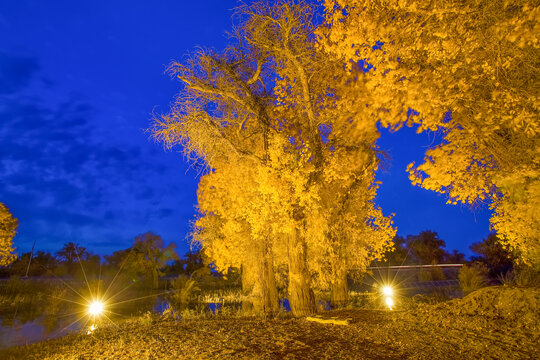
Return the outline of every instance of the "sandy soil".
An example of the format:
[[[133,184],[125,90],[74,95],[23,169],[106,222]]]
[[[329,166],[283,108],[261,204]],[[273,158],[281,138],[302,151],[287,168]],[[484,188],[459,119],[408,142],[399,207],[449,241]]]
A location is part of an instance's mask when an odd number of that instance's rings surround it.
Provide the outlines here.
[[[512,295],[498,289],[480,296],[472,294],[464,299],[434,306],[422,306],[410,311],[345,310],[325,312],[319,315],[321,319],[347,320],[348,325],[325,324],[304,319],[280,318],[266,320],[250,318],[172,319],[160,319],[143,318],[100,329],[91,335],[77,334],[28,346],[16,347],[0,351],[0,358],[5,359],[404,359],[540,359],[538,320],[538,300],[540,290],[534,290],[533,295],[527,297],[529,309],[523,311],[523,303],[516,302],[504,309],[495,309],[492,301],[485,301],[488,297],[495,299]],[[483,301],[473,312],[471,302],[476,304],[475,296]],[[522,310],[510,311],[514,308]]]

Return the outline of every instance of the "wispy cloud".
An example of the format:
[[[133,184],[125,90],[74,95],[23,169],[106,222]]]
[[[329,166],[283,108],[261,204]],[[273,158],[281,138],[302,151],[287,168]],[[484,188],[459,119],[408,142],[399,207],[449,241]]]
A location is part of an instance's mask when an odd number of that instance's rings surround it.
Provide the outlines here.
[[[24,57],[10,56],[0,51],[0,94],[8,94],[16,92],[26,87],[39,67],[36,59],[31,57]]]

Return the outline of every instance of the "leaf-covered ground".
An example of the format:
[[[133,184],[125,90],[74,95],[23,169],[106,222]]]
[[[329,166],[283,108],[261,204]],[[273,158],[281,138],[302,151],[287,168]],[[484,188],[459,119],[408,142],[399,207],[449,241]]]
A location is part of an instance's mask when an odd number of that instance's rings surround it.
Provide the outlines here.
[[[265,320],[251,318],[171,319],[157,319],[143,318],[100,329],[91,335],[77,334],[28,346],[12,348],[0,351],[0,358],[5,359],[227,359],[472,359],[528,359],[540,358],[538,319],[538,301],[540,297],[540,289],[530,289],[526,291],[497,288],[471,294],[465,298],[434,306],[423,306],[411,311],[394,312],[367,310],[346,310],[326,312],[319,316],[323,318],[348,319],[348,325],[325,324],[304,319],[280,318]]]

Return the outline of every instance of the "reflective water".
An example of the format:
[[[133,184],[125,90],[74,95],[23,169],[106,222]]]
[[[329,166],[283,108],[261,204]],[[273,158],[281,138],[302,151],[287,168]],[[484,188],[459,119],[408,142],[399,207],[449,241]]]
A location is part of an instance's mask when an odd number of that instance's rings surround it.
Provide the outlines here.
[[[77,321],[80,317],[80,314],[68,316],[56,314],[54,316],[48,315],[36,314],[34,310],[29,308],[24,311],[19,310],[15,313],[4,313],[3,317],[0,317],[0,349],[9,347],[35,343],[41,341],[55,338],[66,335],[70,333],[83,330],[83,328],[85,332],[90,324],[84,319]],[[125,313],[123,316],[117,316],[112,318],[113,321],[126,318],[133,315],[151,311],[158,314],[163,314],[169,307],[169,303],[165,298],[158,297],[132,307],[129,310],[124,307]],[[223,303],[210,303],[203,304],[205,309],[213,314],[220,312],[222,308]]]
[[[29,344],[59,337],[78,331],[86,331],[90,325],[86,316],[81,316],[80,312],[74,312],[69,303],[64,303],[60,311],[51,312],[50,307],[40,307],[28,306],[10,310],[4,308],[0,313],[0,348]],[[170,307],[168,298],[160,296],[153,296],[140,301],[122,304],[121,309],[114,309],[124,314],[115,312],[114,316],[110,314],[114,322],[134,315],[138,315],[150,311],[157,314],[164,314]],[[233,313],[240,310],[241,306],[240,302],[231,303],[223,302],[198,303],[196,314],[206,313],[214,315],[220,314],[224,311]],[[280,299],[280,307],[285,311],[291,311],[287,299]]]
[[[81,325],[79,324],[72,324],[70,327],[69,324],[57,325],[55,329],[50,329],[44,316],[34,319],[34,320],[22,323],[18,320],[14,320],[10,325],[5,325],[5,320],[0,327],[0,348],[29,344],[66,335],[70,332],[79,330]]]
[[[49,306],[45,306],[34,304],[9,308],[2,308],[0,312],[0,348],[29,344],[62,336],[84,329],[85,331],[91,324],[91,320],[85,310],[81,310],[81,308],[68,302],[63,302],[62,307],[53,309]],[[113,314],[109,314],[103,321],[107,322],[111,321],[115,322],[153,309],[153,303],[155,308],[155,312],[162,312],[163,305],[159,302],[154,302],[155,298],[150,298],[143,301],[139,301],[124,304],[118,311]]]

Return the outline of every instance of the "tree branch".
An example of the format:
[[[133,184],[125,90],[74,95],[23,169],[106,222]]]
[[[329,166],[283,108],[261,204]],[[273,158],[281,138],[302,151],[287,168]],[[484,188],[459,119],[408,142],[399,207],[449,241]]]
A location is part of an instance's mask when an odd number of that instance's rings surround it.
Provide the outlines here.
[[[254,83],[258,80],[262,70],[262,61],[260,60],[258,61],[257,62],[257,68],[255,74],[245,83],[248,85],[250,85]]]

